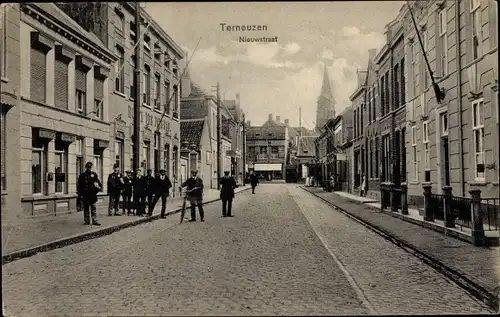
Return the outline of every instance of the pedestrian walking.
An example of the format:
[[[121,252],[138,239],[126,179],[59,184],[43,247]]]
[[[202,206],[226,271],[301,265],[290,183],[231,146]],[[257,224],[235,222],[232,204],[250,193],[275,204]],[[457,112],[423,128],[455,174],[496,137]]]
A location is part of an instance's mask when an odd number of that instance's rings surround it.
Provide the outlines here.
[[[258,183],[258,179],[254,172],[252,171],[250,174],[249,179],[250,177],[250,182],[252,189],[252,194],[255,194],[255,189]]]
[[[152,174],[152,170],[148,168],[144,181],[145,191],[147,200],[148,212],[148,216],[151,212],[152,215],[152,206],[154,199],[155,187],[154,189],[155,183],[155,178]]]
[[[128,170],[130,171],[126,171],[126,175],[123,179],[123,186],[122,195],[123,199],[122,208],[122,214],[125,215],[125,210],[127,210],[127,215],[133,214],[132,210],[133,208],[132,200],[134,179],[133,181],[132,171]]]
[[[198,175],[198,171],[191,171],[191,177],[187,179],[184,183],[181,184],[181,187],[187,187],[186,193],[186,197],[190,202],[191,213],[191,217],[190,221],[195,223],[196,219],[196,206],[198,206],[200,216],[200,220],[204,223],[204,213],[202,201],[203,197],[203,189],[204,187],[202,179]]]
[[[101,191],[103,186],[96,173],[91,170],[93,166],[92,162],[87,162],[85,166],[85,172],[80,175],[77,182],[77,192],[80,197],[83,204],[84,218],[84,224],[88,225],[92,223],[92,225],[100,226],[100,224],[97,220],[96,210],[97,194]]]
[[[145,177],[143,177],[141,169],[137,169],[135,175],[133,184],[133,188],[134,192],[133,195],[134,199],[134,203],[136,210],[136,216],[140,216],[144,215],[145,211],[146,197],[147,197],[146,192],[146,188]]]
[[[366,192],[366,179],[365,175],[363,175],[362,180],[361,188],[360,189],[360,193],[362,197],[364,197],[366,193],[365,190]]]
[[[221,188],[220,191],[220,198],[222,201],[222,213],[223,217],[233,217],[232,212],[232,202],[234,198],[235,194],[234,190],[236,187],[236,182],[233,177],[229,176],[229,172],[225,171],[223,176],[220,181]]]
[[[160,218],[167,218],[165,217],[167,198],[169,195],[169,191],[171,187],[172,189],[172,184],[170,180],[166,174],[166,170],[160,169],[160,174],[156,177],[154,186],[155,188],[155,192],[154,199],[149,211],[148,215],[151,216],[158,201],[161,197],[162,203]]]
[[[107,190],[109,197],[108,216],[113,216],[111,215],[119,216],[118,209],[119,211],[119,202],[121,194],[123,187],[123,175],[118,171],[119,166],[116,162],[113,166],[113,171],[108,177],[107,186]]]

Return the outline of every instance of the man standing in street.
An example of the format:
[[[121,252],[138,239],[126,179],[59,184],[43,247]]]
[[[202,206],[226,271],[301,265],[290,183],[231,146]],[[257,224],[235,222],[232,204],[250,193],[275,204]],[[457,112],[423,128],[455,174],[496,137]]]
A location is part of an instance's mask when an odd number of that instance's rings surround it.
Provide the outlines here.
[[[123,189],[122,193],[123,197],[122,214],[125,215],[125,210],[127,210],[127,215],[130,215],[132,212],[132,204],[133,184],[133,180],[132,173],[129,169],[129,171],[126,171],[126,175],[123,179]]]
[[[221,186],[220,193],[220,198],[222,201],[222,213],[223,217],[233,217],[232,212],[232,202],[235,195],[234,190],[236,187],[236,183],[233,177],[229,176],[229,172],[225,170],[224,174],[224,178],[223,176],[220,181]]]
[[[155,188],[154,189],[155,183],[155,178],[152,174],[152,170],[148,169],[144,180],[145,186],[145,191],[147,200],[148,210],[148,215],[151,210],[151,206],[154,200]]]
[[[181,184],[181,187],[187,187],[187,198],[190,202],[191,206],[191,217],[190,221],[195,223],[196,219],[196,206],[198,206],[200,217],[201,222],[204,222],[204,213],[202,201],[203,195],[203,187],[204,189],[203,181],[198,177],[198,173],[196,170],[191,172],[191,177],[187,179],[184,183]]]
[[[166,171],[162,168],[159,175],[156,178],[154,186],[155,186],[155,194],[153,202],[149,207],[149,211],[148,216],[152,216],[155,207],[161,196],[162,203],[161,212],[160,218],[165,218],[166,206],[167,198],[169,195],[169,191],[172,186],[171,182],[166,174]]]
[[[252,194],[255,194],[255,187],[257,186],[258,182],[258,181],[257,177],[253,171],[250,174],[250,182],[252,189]]]
[[[78,179],[77,186],[77,192],[81,199],[83,204],[84,216],[84,221],[85,225],[90,225],[90,216],[92,221],[92,225],[100,226],[100,223],[97,222],[96,207],[97,197],[98,192],[101,191],[103,186],[96,173],[91,170],[93,165],[91,162],[87,162],[85,166],[85,172],[80,175]]]
[[[145,177],[143,177],[141,169],[137,169],[135,175],[133,186],[134,192],[134,202],[136,209],[136,214],[137,216],[141,216],[143,215],[145,211],[146,197],[146,188]]]
[[[121,174],[118,169],[119,167],[116,162],[113,166],[113,173],[109,174],[107,184],[107,189],[109,197],[109,201],[108,216],[113,216],[111,215],[119,216],[118,209],[119,211],[119,202],[121,193],[123,186],[123,179]]]

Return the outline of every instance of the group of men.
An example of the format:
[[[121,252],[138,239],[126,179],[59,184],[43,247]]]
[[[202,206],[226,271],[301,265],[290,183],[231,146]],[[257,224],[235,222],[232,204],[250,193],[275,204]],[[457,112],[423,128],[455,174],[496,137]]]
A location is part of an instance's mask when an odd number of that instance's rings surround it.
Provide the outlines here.
[[[119,202],[122,197],[122,215],[129,215],[133,214],[141,216],[143,215],[152,216],[154,208],[160,199],[162,199],[161,218],[165,218],[166,204],[172,184],[164,169],[160,170],[158,175],[153,176],[151,170],[147,170],[147,175],[143,176],[139,168],[132,177],[132,171],[127,171],[125,176],[120,173],[118,164],[114,164],[112,173],[108,176],[107,187],[109,198],[108,216],[119,215]],[[101,225],[97,220],[96,212],[97,194],[104,188],[98,176],[92,169],[93,165],[90,161],[85,164],[85,172],[79,176],[77,184],[77,204],[80,211],[83,206],[85,224]],[[198,207],[200,220],[204,222],[203,197],[204,182],[198,175],[198,171],[192,171],[191,177],[181,184],[181,187],[186,187],[186,199],[191,203],[191,222],[196,221],[196,207]],[[237,186],[235,179],[226,171],[220,181],[220,198],[222,202],[222,217],[233,217],[232,210],[232,204],[235,194],[234,190]],[[250,179],[253,194],[258,181],[256,177],[252,172]],[[148,208],[146,215],[146,204]]]
[[[125,215],[152,216],[154,208],[160,199],[162,200],[161,218],[165,218],[167,197],[172,186],[171,182],[164,169],[160,170],[158,175],[153,176],[151,170],[147,170],[147,175],[143,177],[141,169],[137,169],[134,176],[130,170],[123,176],[119,171],[119,165],[114,163],[113,172],[108,176],[107,187],[109,198],[108,216],[116,216]],[[88,161],[85,166],[86,171],[79,176],[77,186],[77,208],[84,211],[84,221],[86,225],[90,224],[92,219],[92,225],[101,225],[97,222],[96,210],[97,194],[103,189],[103,185],[97,174],[92,170],[93,164]],[[119,213],[119,206],[120,198],[122,198],[122,214]]]

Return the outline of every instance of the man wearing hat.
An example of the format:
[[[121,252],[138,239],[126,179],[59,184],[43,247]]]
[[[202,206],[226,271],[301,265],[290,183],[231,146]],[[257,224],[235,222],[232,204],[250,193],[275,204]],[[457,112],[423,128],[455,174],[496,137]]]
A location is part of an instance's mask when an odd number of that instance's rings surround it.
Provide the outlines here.
[[[203,189],[204,187],[202,179],[198,175],[198,171],[195,170],[191,172],[191,177],[187,179],[184,183],[181,184],[181,187],[187,187],[186,193],[187,198],[190,202],[191,206],[191,222],[196,222],[196,206],[198,206],[201,221],[204,222],[204,213],[202,200],[203,196]]]
[[[132,173],[129,169],[126,173],[125,177],[123,179],[123,192],[122,190],[123,201],[122,210],[123,210],[122,214],[125,215],[125,210],[127,210],[127,215],[130,215],[132,212],[132,205],[133,183],[133,178]]]
[[[232,202],[234,198],[235,194],[234,190],[236,187],[236,182],[233,177],[229,176],[229,172],[225,171],[223,176],[220,181],[221,188],[220,191],[220,198],[222,202],[222,213],[223,217],[233,217],[232,212]]]
[[[146,196],[146,185],[145,178],[142,174],[142,170],[140,168],[136,170],[134,179],[133,184],[133,188],[134,204],[136,208],[136,215],[141,216],[143,216],[145,212]]]
[[[85,165],[85,171],[79,176],[77,184],[77,192],[81,199],[83,204],[84,214],[84,221],[85,225],[90,225],[90,216],[92,219],[92,225],[100,226],[100,223],[97,222],[96,207],[97,198],[97,194],[101,191],[103,186],[96,173],[92,171],[93,163],[88,161]]]
[[[166,174],[166,170],[161,168],[160,173],[156,178],[154,185],[155,189],[154,200],[149,206],[148,216],[152,216],[155,207],[161,196],[162,201],[161,214],[161,218],[165,218],[166,206],[167,198],[169,195],[169,191],[172,186],[171,182]]]
[[[116,162],[113,166],[113,171],[108,177],[107,185],[107,189],[109,197],[109,201],[108,216],[113,216],[111,215],[119,216],[118,209],[119,211],[119,202],[121,193],[123,186],[123,179],[121,174],[119,171],[119,166]]]

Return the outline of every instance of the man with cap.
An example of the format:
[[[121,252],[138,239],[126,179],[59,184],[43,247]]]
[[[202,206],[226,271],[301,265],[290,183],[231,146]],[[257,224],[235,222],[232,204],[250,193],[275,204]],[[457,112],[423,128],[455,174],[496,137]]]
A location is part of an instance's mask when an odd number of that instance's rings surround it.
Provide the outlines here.
[[[144,179],[145,191],[147,200],[148,210],[148,216],[150,210],[152,214],[151,207],[151,206],[154,200],[155,188],[155,178],[152,174],[152,170],[148,168],[147,173],[147,174]]]
[[[108,177],[107,185],[107,189],[109,197],[109,201],[108,216],[113,216],[111,215],[119,216],[118,209],[119,211],[119,202],[121,193],[123,186],[123,179],[121,174],[119,171],[119,166],[116,162],[113,166],[113,171]]]
[[[125,215],[125,210],[127,210],[127,215],[129,215],[133,212],[131,211],[132,207],[132,203],[133,185],[133,180],[132,173],[129,169],[126,173],[125,177],[123,179],[123,189],[122,193],[123,201],[122,210],[123,210],[122,214]]]
[[[143,177],[141,169],[137,169],[135,175],[133,186],[134,190],[134,203],[136,207],[136,215],[140,216],[144,215],[145,210],[146,198],[146,186],[145,177]]]
[[[155,207],[161,196],[162,203],[161,212],[160,218],[165,218],[166,206],[167,198],[169,195],[169,191],[172,186],[171,182],[166,174],[166,170],[161,168],[160,173],[156,178],[154,185],[155,189],[154,200],[149,206],[149,210],[148,215],[152,216]]]
[[[87,162],[85,166],[85,171],[79,176],[77,184],[77,194],[81,197],[83,205],[84,215],[84,221],[85,225],[90,225],[90,216],[92,219],[92,225],[100,226],[100,223],[97,222],[96,207],[97,198],[97,194],[101,191],[103,186],[96,173],[92,171],[93,162]]]
[[[233,177],[229,176],[229,172],[225,171],[223,176],[220,181],[221,186],[220,193],[220,198],[222,201],[222,213],[223,217],[233,217],[232,213],[232,202],[235,195],[234,190],[236,187],[236,182]]]
[[[203,195],[203,189],[204,187],[202,179],[198,175],[198,171],[195,170],[191,172],[191,177],[181,184],[181,187],[187,187],[186,194],[187,198],[190,202],[191,206],[191,222],[196,222],[196,206],[198,206],[200,216],[200,220],[204,223],[204,213],[202,201]]]

